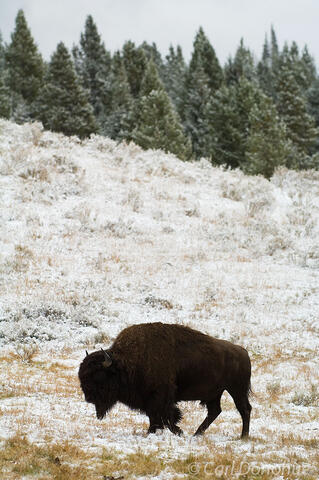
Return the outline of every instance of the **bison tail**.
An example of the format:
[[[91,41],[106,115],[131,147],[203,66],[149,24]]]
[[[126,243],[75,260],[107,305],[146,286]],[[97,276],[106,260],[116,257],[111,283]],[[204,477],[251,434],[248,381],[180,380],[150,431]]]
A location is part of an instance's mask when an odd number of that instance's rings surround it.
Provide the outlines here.
[[[247,392],[247,396],[248,398],[255,397],[255,395],[253,391],[251,386],[251,382],[249,382]]]

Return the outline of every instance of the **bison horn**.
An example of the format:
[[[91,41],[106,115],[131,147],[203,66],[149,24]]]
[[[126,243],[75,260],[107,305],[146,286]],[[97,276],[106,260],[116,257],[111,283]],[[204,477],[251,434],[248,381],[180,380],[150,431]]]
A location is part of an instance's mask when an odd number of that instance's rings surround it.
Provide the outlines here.
[[[102,353],[103,352],[105,360],[104,358],[104,362],[103,360],[102,365],[106,368],[107,368],[112,364],[112,360],[108,353],[101,348]]]
[[[88,356],[89,355],[87,349],[86,352],[86,356]]]

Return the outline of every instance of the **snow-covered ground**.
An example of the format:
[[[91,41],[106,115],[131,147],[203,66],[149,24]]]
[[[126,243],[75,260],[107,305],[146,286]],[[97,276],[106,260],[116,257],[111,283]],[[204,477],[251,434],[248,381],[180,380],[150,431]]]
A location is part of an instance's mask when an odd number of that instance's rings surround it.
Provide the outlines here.
[[[280,169],[269,182],[261,177],[249,177],[240,172],[214,168],[206,161],[185,163],[160,151],[143,151],[134,144],[119,144],[97,135],[85,141],[43,131],[38,123],[19,126],[0,120],[0,443],[19,432],[35,443],[68,441],[97,456],[103,447],[124,455],[136,452],[155,452],[162,460],[194,455],[231,453],[235,459],[243,458],[250,465],[268,466],[299,465],[312,479],[314,469],[318,468],[319,390],[319,171],[296,172]],[[85,404],[77,382],[77,368],[86,351],[109,345],[126,325],[154,321],[181,323],[247,347],[253,364],[252,386],[254,391],[250,441],[238,441],[241,428],[240,416],[227,395],[223,397],[224,411],[201,439],[190,436],[206,414],[198,404],[183,403],[185,437],[179,438],[166,431],[146,437],[147,418],[118,405],[101,423],[95,419],[93,406]],[[277,478],[300,478],[292,475],[284,477],[277,468]],[[168,471],[160,478],[175,478]]]

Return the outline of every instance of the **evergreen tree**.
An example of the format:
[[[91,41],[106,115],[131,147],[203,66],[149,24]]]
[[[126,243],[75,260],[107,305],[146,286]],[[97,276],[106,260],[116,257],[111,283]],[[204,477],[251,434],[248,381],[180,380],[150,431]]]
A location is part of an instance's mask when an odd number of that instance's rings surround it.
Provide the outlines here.
[[[223,85],[208,102],[206,108],[209,128],[207,137],[209,141],[208,147],[209,155],[207,155],[211,160],[214,165],[227,165],[233,168],[238,167],[242,159],[242,154],[241,154],[243,139],[241,128],[239,113],[237,109],[236,86],[234,85],[227,86]]]
[[[310,88],[315,81],[316,81],[317,75],[315,63],[313,58],[309,53],[307,46],[305,46],[302,52],[302,55],[300,60],[303,67],[305,78],[305,86],[306,88]]]
[[[225,76],[226,84],[229,85],[236,83],[238,83],[239,79],[243,76],[249,80],[256,80],[257,76],[256,68],[253,56],[249,49],[244,46],[243,38],[241,39],[240,44],[236,52],[234,59],[229,58],[228,62],[225,67]]]
[[[166,61],[164,69],[164,82],[165,88],[177,111],[181,116],[182,112],[183,90],[186,78],[187,68],[183,56],[182,50],[180,46],[177,47],[176,52],[173,46],[170,46],[169,53],[166,57]]]
[[[143,48],[139,47],[137,48],[133,42],[127,40],[123,47],[123,58],[124,64],[126,71],[131,93],[134,99],[139,96],[141,85],[142,80],[144,75],[147,62],[147,57],[145,52]]]
[[[277,107],[279,113],[287,126],[287,133],[289,138],[296,149],[294,158],[288,166],[292,168],[304,168],[308,165],[309,159],[308,157],[311,152],[316,140],[318,133],[312,117],[308,114],[307,109],[306,101],[297,82],[294,69],[291,66],[289,56],[285,62],[285,57],[282,57],[278,78],[278,83],[277,87],[278,95]]]
[[[205,73],[207,77],[208,82],[208,86],[213,94],[221,86],[223,79],[223,72],[218,60],[214,49],[203,31],[201,26],[195,38],[193,46],[193,51],[190,63],[189,69],[191,73],[198,69],[202,68]]]
[[[253,105],[248,117],[249,125],[249,133],[246,144],[245,157],[245,161],[241,164],[241,168],[247,173],[252,174],[263,174],[267,179],[271,177],[276,167],[286,164],[293,153],[293,149],[291,143],[287,137],[287,130],[285,125],[279,117],[278,113],[274,104],[270,98],[265,95],[261,95],[259,99],[259,104]]]
[[[11,42],[8,47],[6,53],[6,61],[8,69],[8,79],[10,88],[13,93],[13,116],[15,119],[15,111],[20,108],[23,103],[28,110],[26,116],[31,118],[35,116],[32,105],[36,99],[43,83],[44,69],[44,64],[27,24],[23,11],[19,9],[16,19],[15,29],[11,37]]]
[[[194,153],[196,158],[205,157],[209,156],[210,152],[209,125],[209,119],[207,115],[207,104],[211,97],[211,92],[208,83],[208,78],[202,67],[198,65],[198,68],[193,70],[188,71],[186,79],[186,94],[183,100],[183,123],[186,133],[191,139]]]
[[[101,118],[101,130],[104,135],[117,140],[130,139],[131,132],[133,128],[133,118],[134,102],[131,93],[123,60],[119,52],[117,52],[113,55],[111,72],[108,78],[108,87],[105,91],[106,98],[103,103],[107,106],[107,112],[104,117]]]
[[[105,114],[102,99],[106,85],[107,78],[110,72],[111,60],[110,53],[106,51],[105,47],[98,32],[97,27],[91,15],[86,18],[84,33],[81,33],[80,40],[80,46],[73,49],[73,53],[76,69],[78,74],[81,79],[83,87],[89,92],[89,98],[90,102],[93,107],[96,118],[99,119],[100,116]]]
[[[142,81],[138,106],[137,124],[132,135],[133,140],[143,148],[161,149],[167,152],[173,153],[183,160],[189,159],[191,155],[191,146],[189,141],[185,136],[178,116],[159,77],[155,64],[152,59],[148,64]]]
[[[0,117],[2,117],[8,119],[10,118],[11,110],[11,100],[10,89],[7,87],[6,82],[6,78],[5,71],[0,71]]]
[[[281,53],[279,57],[277,73],[277,83],[281,68],[288,68],[295,80],[300,89],[300,92],[303,96],[315,80],[316,76],[316,70],[314,62],[308,51],[307,47],[304,48],[302,55],[300,55],[298,46],[294,41],[290,48],[286,42]]]
[[[40,118],[45,128],[69,135],[78,135],[81,139],[97,131],[97,126],[94,118],[92,106],[89,103],[87,95],[81,85],[77,75],[70,55],[64,44],[60,42],[51,58],[46,77],[44,86],[41,91],[39,98],[39,106]]]
[[[273,27],[271,27],[271,41],[269,45],[268,41],[266,37],[263,49],[262,60],[258,63],[257,70],[258,80],[260,86],[266,94],[276,101],[277,96],[276,85],[276,81],[278,73],[280,55],[276,35]]]
[[[229,86],[223,86],[210,101],[207,106],[210,129],[209,132],[211,157],[213,164],[225,164],[233,168],[245,166],[246,158],[247,141],[250,132],[252,116],[252,111],[254,107],[261,109],[265,96],[262,91],[255,82],[250,81],[242,75],[237,83]]]
[[[262,57],[260,61],[257,66],[257,72],[259,83],[264,92],[265,92],[269,95],[272,89],[272,79],[271,64],[271,60],[270,49],[268,41],[267,36],[266,36],[263,47]]]
[[[7,85],[8,83],[8,74],[5,63],[5,48],[3,44],[1,32],[0,33],[0,117],[8,119],[10,118],[11,108],[11,97],[10,90]]]
[[[319,133],[319,77],[317,77],[310,88],[307,93],[308,108],[308,112],[314,119],[317,130]],[[319,134],[318,132],[312,151],[311,149],[312,153],[319,152]]]
[[[189,67],[186,75],[181,104],[181,116],[186,133],[191,139],[194,153],[197,158],[209,156],[210,151],[209,127],[206,107],[211,96],[215,93],[222,83],[223,77],[222,71],[213,48],[206,37],[201,27],[195,38],[193,51]]]
[[[0,33],[0,72],[4,70],[5,68],[5,47],[3,42],[3,38],[1,32]]]
[[[144,51],[146,56],[146,61],[148,62],[151,60],[153,60],[157,68],[157,70],[162,81],[163,81],[164,75],[164,65],[161,54],[157,48],[156,44],[155,43],[149,44],[145,41],[141,44],[140,49],[141,47]]]
[[[276,74],[278,70],[279,64],[279,56],[280,56],[278,44],[276,34],[273,26],[271,26],[271,58],[272,70],[274,74]]]

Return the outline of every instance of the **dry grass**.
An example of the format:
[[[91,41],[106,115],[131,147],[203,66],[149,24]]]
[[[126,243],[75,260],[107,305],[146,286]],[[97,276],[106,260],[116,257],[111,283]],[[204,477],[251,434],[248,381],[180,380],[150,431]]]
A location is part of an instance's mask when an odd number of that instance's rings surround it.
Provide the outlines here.
[[[173,445],[169,446],[159,438],[158,444],[151,442],[151,453],[138,446],[138,438],[145,438],[147,422],[137,424],[132,412],[123,408],[117,413],[108,416],[105,434],[110,435],[120,430],[133,432],[137,439],[136,452],[123,454],[111,448],[97,447],[93,435],[90,448],[83,449],[83,437],[85,430],[96,431],[97,426],[101,426],[90,409],[87,416],[82,418],[82,430],[73,432],[68,441],[58,440],[53,433],[55,421],[60,421],[58,412],[49,419],[44,413],[29,412],[27,404],[11,402],[0,413],[10,417],[15,434],[3,443],[0,453],[0,479],[6,480],[26,478],[69,480],[117,478],[131,479],[140,477],[152,478],[161,475],[171,479],[203,479],[219,478],[223,479],[240,478],[247,480],[270,480],[281,475],[284,480],[315,480],[319,466],[318,439],[313,437],[306,438],[297,433],[284,435],[265,428],[254,434],[254,423],[260,416],[258,404],[254,406],[252,422],[252,435],[246,444],[244,456],[236,447],[241,427],[240,417],[229,395],[224,395],[222,402],[223,411],[209,431],[187,455],[176,454]],[[51,399],[64,398],[66,402],[78,401],[82,398],[75,369],[65,365],[62,359],[54,362],[45,362],[35,355],[28,364],[15,354],[0,357],[1,364],[10,371],[12,390],[2,394],[1,398],[10,401],[20,397],[45,396],[47,403]],[[184,418],[181,425],[187,435],[193,432],[199,420],[205,414],[205,410],[191,403],[182,403]],[[269,383],[266,389],[273,407],[282,405],[282,388],[274,383]],[[217,444],[213,437],[230,429],[228,415],[234,414],[233,429],[228,435],[233,439],[227,443]],[[79,415],[76,411],[69,414],[69,422],[79,422]],[[30,442],[27,435],[37,430],[37,443]],[[284,404],[280,414],[280,420],[290,412]],[[262,413],[270,407],[263,398]],[[73,352],[65,351],[65,359]],[[18,382],[22,374],[24,382]],[[269,451],[269,441],[273,447]],[[258,392],[258,399],[263,395]],[[53,401],[50,408],[55,408]],[[307,455],[307,462],[302,452]]]
[[[0,450],[0,468],[2,480],[17,480],[26,476],[43,480],[49,479],[62,480],[89,480],[98,477],[91,471],[90,462],[90,457],[82,450],[66,442],[59,444],[45,444],[45,446],[40,446],[33,444],[27,440],[25,436],[17,434],[5,442],[3,449]]]
[[[6,157],[2,173],[13,178],[2,178],[8,191],[2,234],[4,244],[0,288],[5,310],[0,319],[0,341],[12,354],[3,350],[0,355],[0,473],[2,479],[56,479],[153,478],[172,479],[239,478],[245,480],[296,479],[317,480],[319,470],[318,441],[318,390],[313,387],[319,383],[317,352],[317,320],[314,309],[318,292],[318,251],[315,232],[318,184],[296,172],[277,172],[274,184],[260,178],[246,177],[238,171],[204,170],[199,165],[183,164],[155,153],[143,152],[132,144],[126,148],[99,137],[79,143],[75,140],[43,132],[39,125],[25,127],[25,135],[9,126],[1,146]],[[148,419],[122,406],[113,409],[101,423],[96,419],[93,405],[85,404],[77,376],[78,365],[86,348],[91,352],[96,343],[109,344],[123,326],[150,320],[182,323],[248,347],[253,367],[252,385],[254,393],[250,441],[240,442],[241,419],[229,395],[222,396],[222,413],[201,439],[190,437],[207,413],[193,402],[182,404],[184,437],[177,438],[167,432],[146,438]],[[39,304],[51,306],[57,313],[41,311]],[[298,474],[291,467],[304,467]],[[33,340],[40,348],[33,351]]]
[[[41,480],[53,479],[58,480],[84,480],[112,478],[123,478],[127,480],[140,477],[155,478],[164,473],[171,479],[189,478],[200,479],[219,478],[224,480],[232,478],[242,478],[248,480],[270,480],[280,475],[284,480],[316,480],[315,468],[318,463],[313,464],[314,470],[306,469],[301,465],[298,457],[294,456],[284,461],[274,454],[268,454],[267,465],[263,465],[264,458],[257,454],[244,457],[233,453],[231,447],[226,447],[224,453],[212,445],[209,453],[203,455],[191,453],[183,458],[176,458],[174,452],[166,452],[160,449],[147,453],[138,450],[134,453],[123,455],[118,452],[103,448],[101,452],[97,454],[80,449],[69,442],[53,443],[49,439],[42,445],[36,445],[27,440],[26,436],[19,433],[5,442],[3,447],[0,451],[0,469],[3,473],[0,478],[4,480],[15,480],[27,476]],[[311,444],[311,448],[315,448],[318,444]],[[310,459],[314,460],[315,456]]]

